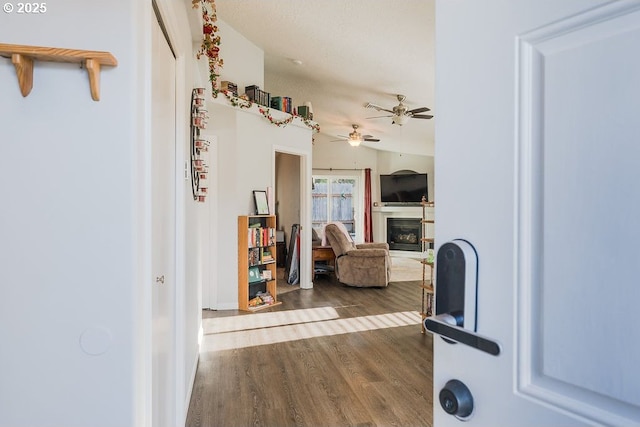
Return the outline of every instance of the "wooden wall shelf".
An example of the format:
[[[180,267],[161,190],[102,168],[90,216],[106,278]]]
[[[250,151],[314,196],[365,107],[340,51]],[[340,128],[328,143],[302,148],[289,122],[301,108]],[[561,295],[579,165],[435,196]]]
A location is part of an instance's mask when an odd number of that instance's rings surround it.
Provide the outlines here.
[[[0,44],[0,56],[11,58],[17,73],[18,81],[21,92],[24,97],[28,96],[32,89],[33,85],[33,73],[34,61],[64,62],[67,63],[81,63],[87,70],[89,78],[91,95],[93,100],[99,101],[100,97],[100,74],[101,66],[117,66],[117,60],[112,54],[108,52],[46,47],[27,46],[23,45]]]

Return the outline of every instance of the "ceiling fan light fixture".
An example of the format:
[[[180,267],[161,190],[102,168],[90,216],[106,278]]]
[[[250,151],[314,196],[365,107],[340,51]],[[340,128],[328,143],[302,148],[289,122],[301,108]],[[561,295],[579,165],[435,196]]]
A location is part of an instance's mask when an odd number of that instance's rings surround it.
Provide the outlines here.
[[[392,119],[392,124],[397,124],[401,126],[407,122],[409,118],[409,116],[405,115],[394,115]]]
[[[350,133],[348,138],[347,141],[350,145],[356,147],[360,145],[364,140],[361,134],[357,130],[359,126],[355,124],[352,125],[352,126],[354,130]]]
[[[361,134],[355,131],[349,134],[348,143],[352,146],[356,147],[360,145],[363,141]]]

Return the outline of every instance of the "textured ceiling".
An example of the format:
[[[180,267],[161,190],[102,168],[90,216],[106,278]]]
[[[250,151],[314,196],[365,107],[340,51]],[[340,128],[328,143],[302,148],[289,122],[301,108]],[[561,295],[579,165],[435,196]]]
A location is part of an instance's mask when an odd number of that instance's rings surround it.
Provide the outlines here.
[[[315,144],[346,144],[346,142],[328,142],[340,135],[347,135],[351,130],[351,124],[359,124],[361,133],[379,138],[381,142],[367,144],[372,148],[420,154],[433,154],[434,126],[437,114],[434,104],[434,0],[329,0],[313,1],[291,0],[216,0],[218,17],[263,50],[265,55],[265,91],[291,96],[296,106],[308,101],[312,102],[315,121],[320,124],[321,133],[315,136]],[[407,108],[430,107],[435,118],[430,120],[412,119],[402,126],[391,125],[391,118],[368,119],[386,113],[364,108],[365,103],[370,102],[388,108],[397,105],[396,94],[406,95]],[[301,61],[300,65],[294,64],[293,59]]]

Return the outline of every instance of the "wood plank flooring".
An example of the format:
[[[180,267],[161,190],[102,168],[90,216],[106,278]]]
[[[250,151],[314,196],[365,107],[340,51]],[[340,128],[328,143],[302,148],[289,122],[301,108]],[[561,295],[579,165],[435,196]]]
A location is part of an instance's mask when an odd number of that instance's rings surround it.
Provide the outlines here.
[[[204,340],[186,424],[190,427],[266,426],[271,427],[304,426],[432,426],[432,336],[421,332],[419,312],[421,295],[418,281],[394,283],[383,289],[346,287],[327,277],[320,277],[314,283],[314,289],[292,291],[278,297],[284,304],[260,312],[247,314],[236,311],[203,311]]]

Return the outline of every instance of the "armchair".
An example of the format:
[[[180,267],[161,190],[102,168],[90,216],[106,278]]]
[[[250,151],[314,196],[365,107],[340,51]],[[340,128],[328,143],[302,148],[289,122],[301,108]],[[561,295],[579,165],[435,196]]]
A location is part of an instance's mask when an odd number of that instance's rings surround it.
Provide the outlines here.
[[[343,224],[339,223],[330,223],[325,226],[325,234],[327,241],[336,255],[336,267],[335,272],[339,281],[345,285],[357,287],[384,287],[388,286],[391,263],[389,252],[389,247],[387,243],[371,243],[355,244],[347,232]]]

